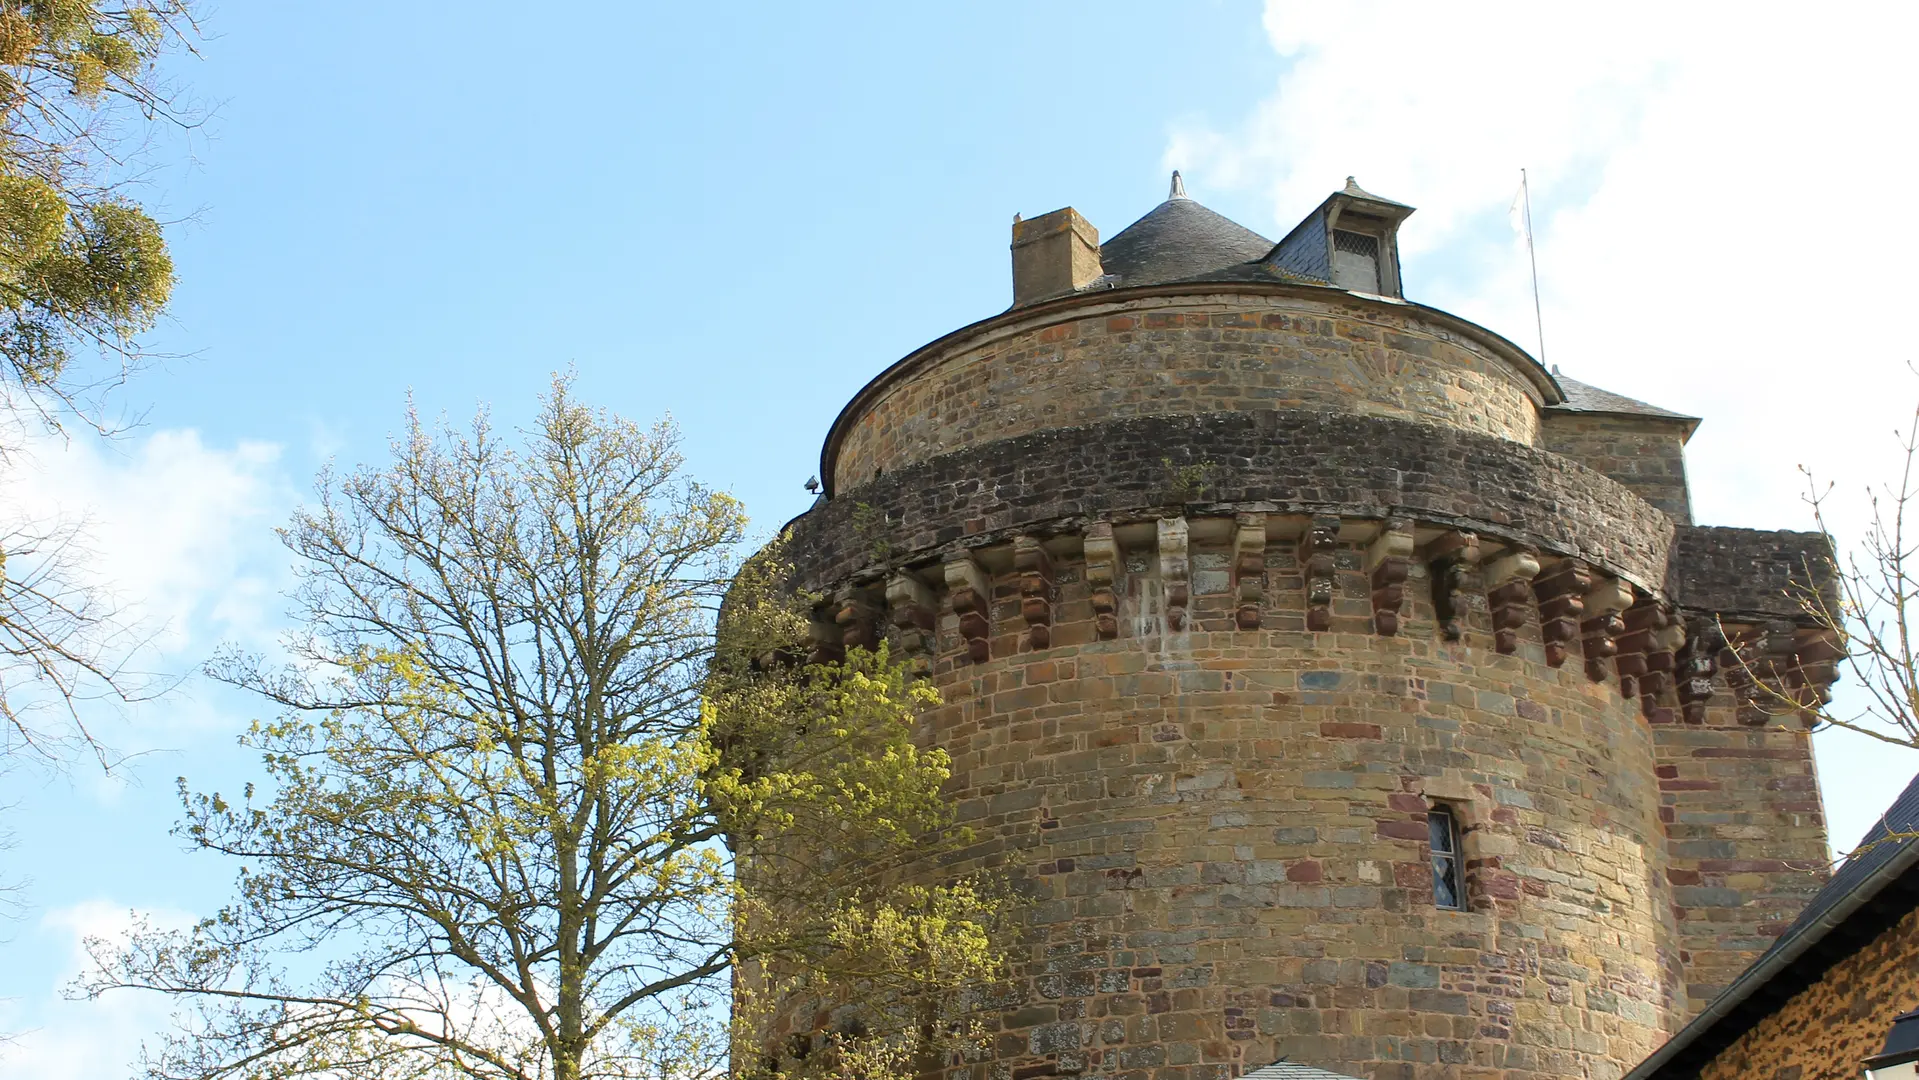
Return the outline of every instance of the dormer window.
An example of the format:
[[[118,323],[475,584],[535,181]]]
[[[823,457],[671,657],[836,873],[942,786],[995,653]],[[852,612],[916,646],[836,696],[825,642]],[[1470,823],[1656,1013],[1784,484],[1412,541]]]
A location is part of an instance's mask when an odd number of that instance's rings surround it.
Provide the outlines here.
[[[1396,239],[1397,229],[1414,208],[1367,193],[1350,176],[1345,187],[1333,194],[1274,247],[1263,261],[1274,270],[1353,292],[1394,298],[1403,297]]]
[[[1379,294],[1383,292],[1379,269],[1380,242],[1377,236],[1345,230],[1334,230],[1333,282],[1336,286],[1352,291]]]

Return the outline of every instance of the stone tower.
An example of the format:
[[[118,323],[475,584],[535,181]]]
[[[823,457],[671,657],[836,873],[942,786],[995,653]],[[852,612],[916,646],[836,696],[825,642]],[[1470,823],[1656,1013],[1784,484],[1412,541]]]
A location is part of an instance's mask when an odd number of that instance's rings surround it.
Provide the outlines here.
[[[1284,1058],[1364,1077],[1620,1077],[1765,948],[1818,886],[1826,839],[1808,742],[1771,693],[1823,694],[1836,654],[1783,595],[1787,579],[1826,550],[1818,536],[1693,526],[1681,452],[1698,421],[1557,376],[1498,333],[1402,297],[1395,234],[1412,209],[1346,183],[1276,244],[1188,199],[1175,174],[1173,196],[1107,242],[1072,208],[1013,224],[1013,307],[926,344],[872,379],[834,421],[823,452],[824,495],[793,526],[800,573],[825,597],[815,634],[822,653],[890,638],[944,694],[923,735],[952,754],[951,796],[977,840],[954,869],[1000,869],[1028,896],[1014,999],[989,1014],[990,1052],[951,1071],[978,1080],[1102,1074],[1137,1080],[1216,1080]]]

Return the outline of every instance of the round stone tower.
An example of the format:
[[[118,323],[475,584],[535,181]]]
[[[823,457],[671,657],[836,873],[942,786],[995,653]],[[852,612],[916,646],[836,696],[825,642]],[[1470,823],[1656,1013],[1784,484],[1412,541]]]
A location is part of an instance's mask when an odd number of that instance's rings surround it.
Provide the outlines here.
[[[793,527],[800,573],[829,601],[815,629],[822,654],[890,638],[944,694],[923,735],[952,755],[951,797],[976,838],[961,863],[927,870],[1007,873],[1027,898],[1013,996],[984,1017],[993,1037],[983,1058],[951,1065],[974,1080],[1100,1073],[1144,1080],[1217,1080],[1284,1058],[1366,1077],[1620,1077],[1758,952],[1816,885],[1825,839],[1804,738],[1768,718],[1766,686],[1718,672],[1734,654],[1763,657],[1776,688],[1814,694],[1831,678],[1829,648],[1778,599],[1778,566],[1819,546],[1809,535],[1692,528],[1680,450],[1698,421],[1556,377],[1505,337],[1402,297],[1395,234],[1412,209],[1346,184],[1276,244],[1187,199],[1176,175],[1171,199],[1107,242],[1071,208],[1013,225],[1014,306],[911,353],[866,385],[834,422],[823,453],[824,495]]]

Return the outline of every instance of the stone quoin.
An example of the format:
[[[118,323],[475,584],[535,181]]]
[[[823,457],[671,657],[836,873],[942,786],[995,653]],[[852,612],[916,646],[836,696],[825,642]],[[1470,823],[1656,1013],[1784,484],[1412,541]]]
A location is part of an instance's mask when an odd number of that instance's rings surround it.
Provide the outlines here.
[[[1172,197],[1109,241],[1071,208],[1013,225],[1014,306],[926,345],[875,377],[832,423],[819,472],[826,490],[790,528],[801,583],[827,599],[815,618],[820,655],[885,638],[942,692],[920,735],[952,755],[951,797],[973,843],[928,877],[988,869],[1007,875],[1022,896],[1011,995],[984,1014],[986,1050],[941,1066],[955,1080],[1104,1076],[1140,1080],[1225,1080],[1283,1059],[1358,1077],[1622,1077],[1754,960],[1821,885],[1827,838],[1801,711],[1833,682],[1836,650],[1789,598],[1829,557],[1822,536],[1694,526],[1682,452],[1698,421],[1558,376],[1498,333],[1403,298],[1396,233],[1413,210],[1348,183],[1275,243],[1188,199],[1176,174]],[[816,1018],[785,1015],[766,1035],[788,1043]]]

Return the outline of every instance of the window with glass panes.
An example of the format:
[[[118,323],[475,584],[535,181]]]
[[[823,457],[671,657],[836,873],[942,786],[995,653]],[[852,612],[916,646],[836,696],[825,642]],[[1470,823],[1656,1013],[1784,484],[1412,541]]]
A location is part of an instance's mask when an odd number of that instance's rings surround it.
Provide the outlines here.
[[[1461,865],[1458,822],[1451,808],[1443,805],[1437,805],[1428,810],[1429,844],[1436,907],[1465,911],[1466,906]]]

